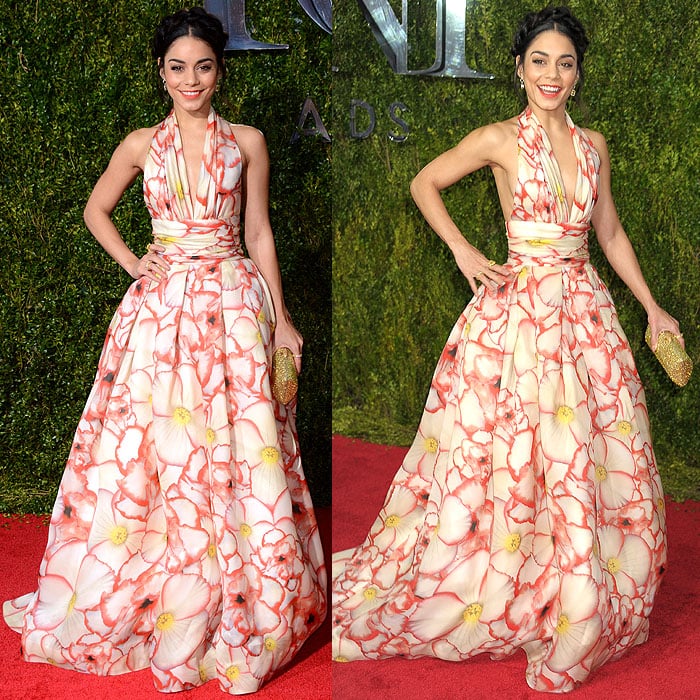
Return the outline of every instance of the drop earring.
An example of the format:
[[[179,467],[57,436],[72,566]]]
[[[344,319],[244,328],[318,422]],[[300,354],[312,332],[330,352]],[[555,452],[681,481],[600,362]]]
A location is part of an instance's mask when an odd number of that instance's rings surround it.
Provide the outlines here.
[[[526,88],[525,87],[524,81],[522,77],[521,76],[519,80],[520,82],[520,88],[522,89]]]
[[[576,93],[576,87],[574,86],[571,91],[570,94],[571,97],[575,97]]]

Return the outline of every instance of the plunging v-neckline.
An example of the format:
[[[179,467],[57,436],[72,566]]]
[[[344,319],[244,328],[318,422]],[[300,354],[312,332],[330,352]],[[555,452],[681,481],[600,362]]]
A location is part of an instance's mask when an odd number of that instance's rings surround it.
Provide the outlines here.
[[[173,114],[175,127],[174,134],[174,142],[178,175],[178,187],[182,190],[177,192],[185,202],[191,217],[195,217],[198,198],[197,196],[202,179],[206,173],[207,160],[211,149],[211,136],[210,121],[216,116],[212,109],[208,116],[203,147],[199,162],[199,167],[195,176],[194,190],[193,190],[183,144],[181,130],[176,114]]]
[[[581,165],[582,156],[576,136],[575,127],[569,115],[565,113],[566,122],[573,147],[576,161],[576,174],[574,180],[574,190],[570,194],[566,188],[560,164],[553,149],[551,141],[546,130],[535,114],[530,109],[530,116],[537,126],[542,141],[543,149],[547,156],[543,164],[545,168],[545,173],[552,196],[556,199],[563,208],[566,221],[571,219],[576,199],[576,194],[580,186],[582,174]],[[572,195],[569,201],[569,194]]]

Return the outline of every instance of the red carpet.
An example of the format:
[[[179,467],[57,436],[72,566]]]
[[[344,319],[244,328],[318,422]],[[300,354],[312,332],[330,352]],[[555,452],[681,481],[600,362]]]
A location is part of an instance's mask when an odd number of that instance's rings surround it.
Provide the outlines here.
[[[19,637],[0,621],[0,647],[3,659],[3,679],[0,683],[0,700],[160,700],[171,697],[181,700],[221,700],[230,696],[223,693],[216,682],[212,681],[196,689],[171,695],[159,694],[153,687],[149,670],[112,677],[99,677],[51,667],[47,664],[30,664],[21,660]],[[46,543],[48,530],[45,519],[35,516],[25,516],[20,519],[0,516],[0,601],[34,590],[38,568]],[[330,623],[328,618],[322,628],[313,635],[292,663],[253,696],[257,700],[282,700],[288,698],[296,700],[327,700],[331,698]],[[317,516],[327,558],[330,548],[330,509],[317,509]]]
[[[700,625],[696,617],[700,592],[700,549],[697,544],[700,527],[700,502],[675,503],[667,501],[667,515],[669,546],[668,572],[660,591],[652,617],[649,642],[631,650],[626,656],[599,669],[585,685],[567,696],[575,700],[694,700],[700,698],[700,674],[697,654],[700,647]],[[333,700],[519,700],[542,699],[549,695],[530,690],[524,681],[525,655],[520,652],[508,659],[496,663],[483,654],[463,664],[436,660],[405,660],[399,659],[333,664]],[[378,446],[338,436],[333,439],[333,550],[341,550],[360,543],[378,512],[391,479],[407,450],[403,448]]]

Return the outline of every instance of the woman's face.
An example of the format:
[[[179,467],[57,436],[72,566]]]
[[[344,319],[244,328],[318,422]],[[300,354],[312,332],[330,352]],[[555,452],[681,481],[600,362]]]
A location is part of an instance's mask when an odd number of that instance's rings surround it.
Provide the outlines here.
[[[552,111],[564,106],[578,78],[578,67],[575,47],[568,37],[554,30],[549,30],[541,33],[534,39],[527,49],[518,68],[518,75],[523,79],[528,100],[531,106],[536,106],[543,110]]]
[[[165,80],[167,90],[173,100],[174,105],[187,112],[195,114],[208,114],[212,97],[220,74],[215,54],[209,44],[202,40],[191,36],[182,36],[175,40],[167,50],[160,71],[161,77]]]

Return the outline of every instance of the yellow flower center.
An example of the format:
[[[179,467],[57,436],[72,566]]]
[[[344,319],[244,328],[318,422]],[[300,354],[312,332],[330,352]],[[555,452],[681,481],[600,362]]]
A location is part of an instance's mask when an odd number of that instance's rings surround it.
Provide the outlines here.
[[[183,199],[184,197],[184,192],[182,184],[179,180],[176,183],[176,189],[177,195],[179,199]]]
[[[520,548],[521,542],[521,537],[519,533],[511,533],[506,537],[505,544],[505,549],[510,552],[515,552]]]
[[[187,425],[191,420],[191,414],[189,410],[182,406],[176,408],[173,414],[173,420],[179,425]]]
[[[264,309],[263,310],[262,308],[258,314],[257,319],[259,323],[264,323],[266,320],[266,315]]]
[[[278,450],[275,447],[269,446],[262,449],[262,459],[264,463],[269,464],[273,464],[278,462],[280,454]]]
[[[265,639],[264,644],[266,650],[269,651],[273,651],[276,647],[276,640],[273,638],[269,637]]]
[[[393,528],[398,526],[400,522],[400,517],[394,514],[392,514],[386,518],[385,522],[385,526],[388,527]]]
[[[464,622],[468,622],[473,623],[478,621],[481,615],[483,610],[483,606],[478,603],[471,603],[465,610],[463,614],[463,618]]]
[[[604,481],[607,477],[608,472],[604,465],[597,465],[595,469],[595,476],[598,481]]]
[[[175,619],[172,613],[168,612],[164,612],[159,615],[156,622],[156,628],[161,631],[166,631],[170,629],[175,623]]]
[[[211,543],[208,548],[207,553],[210,558],[214,558],[216,555],[216,548],[215,544]]]
[[[620,421],[616,426],[618,433],[624,436],[629,435],[632,429],[631,423],[627,421]]]
[[[614,557],[612,557],[607,560],[607,569],[612,575],[616,573],[621,569],[620,560]]]
[[[528,268],[523,266],[518,274],[518,278],[523,281],[528,275]]]
[[[248,537],[252,534],[252,530],[251,526],[246,523],[242,523],[240,527],[240,533],[243,537],[247,538]]]
[[[233,681],[237,680],[240,675],[240,671],[238,667],[233,665],[226,668],[225,674],[229,681],[233,682]]]
[[[73,610],[75,606],[77,598],[77,594],[74,592],[69,601],[67,613],[70,614]]]
[[[260,344],[261,343],[263,339],[262,340],[262,335],[260,331],[258,331],[256,335],[257,340]]]
[[[345,656],[339,655],[335,657],[334,656],[334,661],[341,663],[345,663],[349,661],[348,660]]]
[[[663,498],[658,498],[657,503],[658,510],[660,510],[660,511],[665,509],[665,503]]]
[[[363,593],[363,596],[367,601],[371,601],[375,599],[377,594],[377,589],[372,587],[365,589]]]
[[[199,669],[199,676],[202,683],[206,682],[208,679],[207,673],[205,667],[202,665],[200,665],[198,671]]]
[[[57,661],[52,658],[47,658],[46,661],[51,665],[57,666]]]
[[[466,323],[464,327],[463,336],[467,336],[471,329],[471,325],[470,323]]]
[[[568,406],[563,405],[558,408],[557,413],[557,420],[564,425],[568,425],[573,420],[574,416],[574,411]]]
[[[556,628],[557,633],[561,634],[565,634],[570,628],[571,624],[567,616],[562,613],[559,618],[557,623]]]
[[[206,433],[206,440],[209,445],[210,445],[214,442],[216,435],[215,431],[211,428],[207,428]]]
[[[434,437],[429,437],[424,440],[424,445],[426,452],[433,453],[437,452],[438,446],[438,442]]]
[[[122,526],[116,526],[110,531],[109,538],[113,544],[118,545],[124,544],[128,536],[128,532],[126,528]]]

